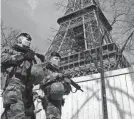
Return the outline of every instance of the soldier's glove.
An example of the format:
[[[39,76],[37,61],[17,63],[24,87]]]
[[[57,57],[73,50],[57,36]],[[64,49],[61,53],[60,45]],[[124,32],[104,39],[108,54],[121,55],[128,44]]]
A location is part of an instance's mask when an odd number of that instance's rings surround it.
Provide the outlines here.
[[[52,78],[58,81],[61,81],[63,76],[63,74],[61,73],[53,73],[52,77],[54,77]]]
[[[62,73],[58,73],[58,77],[57,75],[58,78],[63,78],[63,74]]]
[[[46,76],[47,80],[51,79],[52,80],[56,80],[57,76],[58,78],[58,73],[52,73],[52,74],[47,76],[47,78]]]
[[[12,56],[12,59],[10,60],[8,65],[11,66],[16,66],[21,63],[24,59],[24,56],[22,55],[15,55],[17,56]]]
[[[64,76],[62,73],[58,73],[56,78],[58,81],[62,81]]]
[[[24,60],[34,60],[34,54],[35,56],[34,52],[30,51],[24,55]]]

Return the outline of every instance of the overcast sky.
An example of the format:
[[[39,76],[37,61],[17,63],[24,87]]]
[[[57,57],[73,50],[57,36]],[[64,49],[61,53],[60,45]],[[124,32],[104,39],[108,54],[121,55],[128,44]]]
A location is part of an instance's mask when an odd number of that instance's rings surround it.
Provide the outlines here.
[[[64,12],[59,11],[61,10],[56,10],[55,1],[57,0],[1,0],[1,4],[2,10],[1,16],[6,26],[12,27],[16,29],[20,29],[22,32],[26,32],[30,34],[31,35],[33,39],[32,44],[33,46],[38,48],[39,52],[46,54],[45,53],[50,44],[50,41],[47,40],[48,38],[52,40],[56,33],[57,32],[52,32],[51,28],[53,28],[58,29],[59,27],[57,20],[58,18],[64,15]],[[105,14],[107,19],[110,18],[111,14]],[[133,59],[130,55],[129,57],[129,61],[131,59],[133,62]]]
[[[32,45],[38,48],[40,52],[46,52],[46,50],[50,44],[48,40],[47,40],[48,38],[53,39],[54,34],[51,29],[51,27],[57,29],[58,29],[59,25],[57,23],[57,19],[63,15],[63,13],[61,13],[61,11],[56,10],[56,7],[54,3],[55,0],[3,0],[1,1],[2,7],[2,19],[4,22],[6,26],[12,27],[16,29],[20,29],[22,32],[26,32],[32,35],[33,41]]]

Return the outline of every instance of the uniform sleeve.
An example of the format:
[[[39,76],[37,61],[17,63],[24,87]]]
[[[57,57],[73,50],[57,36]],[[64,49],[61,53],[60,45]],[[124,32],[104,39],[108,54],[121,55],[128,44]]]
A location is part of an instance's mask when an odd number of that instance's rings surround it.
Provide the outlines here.
[[[7,53],[2,53],[1,56],[1,62],[2,66],[7,67],[11,65],[12,57]]]
[[[1,58],[1,63],[4,67],[8,68],[8,67],[16,65],[21,62],[23,61],[24,57],[23,55],[14,55],[16,54],[11,55],[7,53],[2,53]]]
[[[34,78],[34,85],[36,85],[43,81],[45,74],[43,64],[33,64],[32,68],[31,69],[31,74]]]
[[[44,70],[44,77],[42,81],[40,83],[40,87],[43,91],[44,89],[44,84],[46,84],[46,82],[50,81],[49,76],[47,70],[48,69]]]
[[[12,60],[11,56],[7,53],[2,53],[1,56],[1,63],[4,64]]]

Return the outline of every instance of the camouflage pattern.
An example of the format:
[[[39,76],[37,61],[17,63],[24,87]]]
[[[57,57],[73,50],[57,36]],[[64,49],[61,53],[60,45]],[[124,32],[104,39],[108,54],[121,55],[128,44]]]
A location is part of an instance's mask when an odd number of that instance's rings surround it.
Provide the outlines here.
[[[25,98],[26,87],[25,89],[28,80],[30,80],[30,77],[29,79],[31,72],[32,62],[27,60],[23,61],[20,62],[17,66],[11,65],[10,64],[11,61],[16,61],[16,59],[23,59],[23,55],[25,54],[12,50],[15,51],[11,54],[7,53],[9,52],[4,52],[2,53],[1,62],[4,68],[8,74],[10,76],[7,79],[7,86],[4,91],[3,94],[3,105],[5,109],[5,112],[3,114],[1,118],[4,119],[28,119],[29,115],[27,118],[26,115],[26,108],[28,108],[24,105],[26,104],[24,100],[26,99],[28,100],[26,96]],[[32,117],[31,119],[33,119]]]
[[[48,105],[46,109],[46,119],[61,119],[61,101],[53,101],[55,100],[51,101],[53,100],[49,101]]]
[[[11,80],[9,84],[6,88],[4,92],[3,93],[3,105],[5,109],[5,111],[1,118],[2,119],[25,119],[25,112],[23,100],[23,96],[22,94],[24,93],[25,87],[21,82],[19,79],[13,78],[14,79],[9,79]]]
[[[45,94],[43,106],[46,112],[46,119],[61,119],[61,110],[62,106],[64,103],[63,95],[68,95],[70,92],[70,87],[69,83],[66,81],[65,83],[64,81],[62,82],[61,80],[60,84],[62,84],[62,86],[58,86],[56,85],[56,87],[60,88],[55,90],[55,88],[53,89],[50,88],[55,87],[55,85],[53,86],[52,86],[54,83],[45,87],[44,89],[42,86],[42,85],[54,79],[56,78],[52,76],[54,75],[52,74],[56,73],[60,73],[60,72],[57,68],[57,71],[54,71],[53,69],[53,71],[47,68],[45,70],[45,76],[43,82],[42,82],[43,84],[41,84],[41,88],[44,92]],[[65,86],[64,84],[65,84],[68,83],[68,85]],[[64,94],[62,90],[64,89]],[[54,95],[54,96],[51,95],[55,94]],[[59,98],[56,97],[59,96]],[[66,80],[68,80],[67,78]],[[55,92],[56,91],[58,92]]]
[[[35,119],[34,111],[35,107],[34,109],[33,95],[32,88],[33,90],[32,80],[29,81],[29,83],[28,81],[25,89],[24,100],[24,101],[26,116],[27,118],[25,119]]]

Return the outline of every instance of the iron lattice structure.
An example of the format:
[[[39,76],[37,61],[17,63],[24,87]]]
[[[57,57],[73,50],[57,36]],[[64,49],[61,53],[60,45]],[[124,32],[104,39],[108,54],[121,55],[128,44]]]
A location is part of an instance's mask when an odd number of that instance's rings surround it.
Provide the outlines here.
[[[111,25],[109,23],[102,12],[99,8],[99,3],[94,1],[95,0],[69,0],[66,9],[65,15],[57,20],[58,24],[59,23],[60,27],[55,37],[46,54],[46,58],[50,57],[51,52],[55,51],[59,52],[62,57],[60,67],[60,69],[66,73],[71,75],[73,77],[82,76],[100,72],[96,68],[100,66],[99,55],[99,50],[100,34],[104,36],[102,44],[103,52],[104,71],[114,70],[117,62],[118,53],[119,49],[115,43],[113,41],[111,37],[110,32],[112,29]],[[129,66],[129,64],[123,55],[122,54],[118,67],[115,69],[120,68],[124,68]]]

